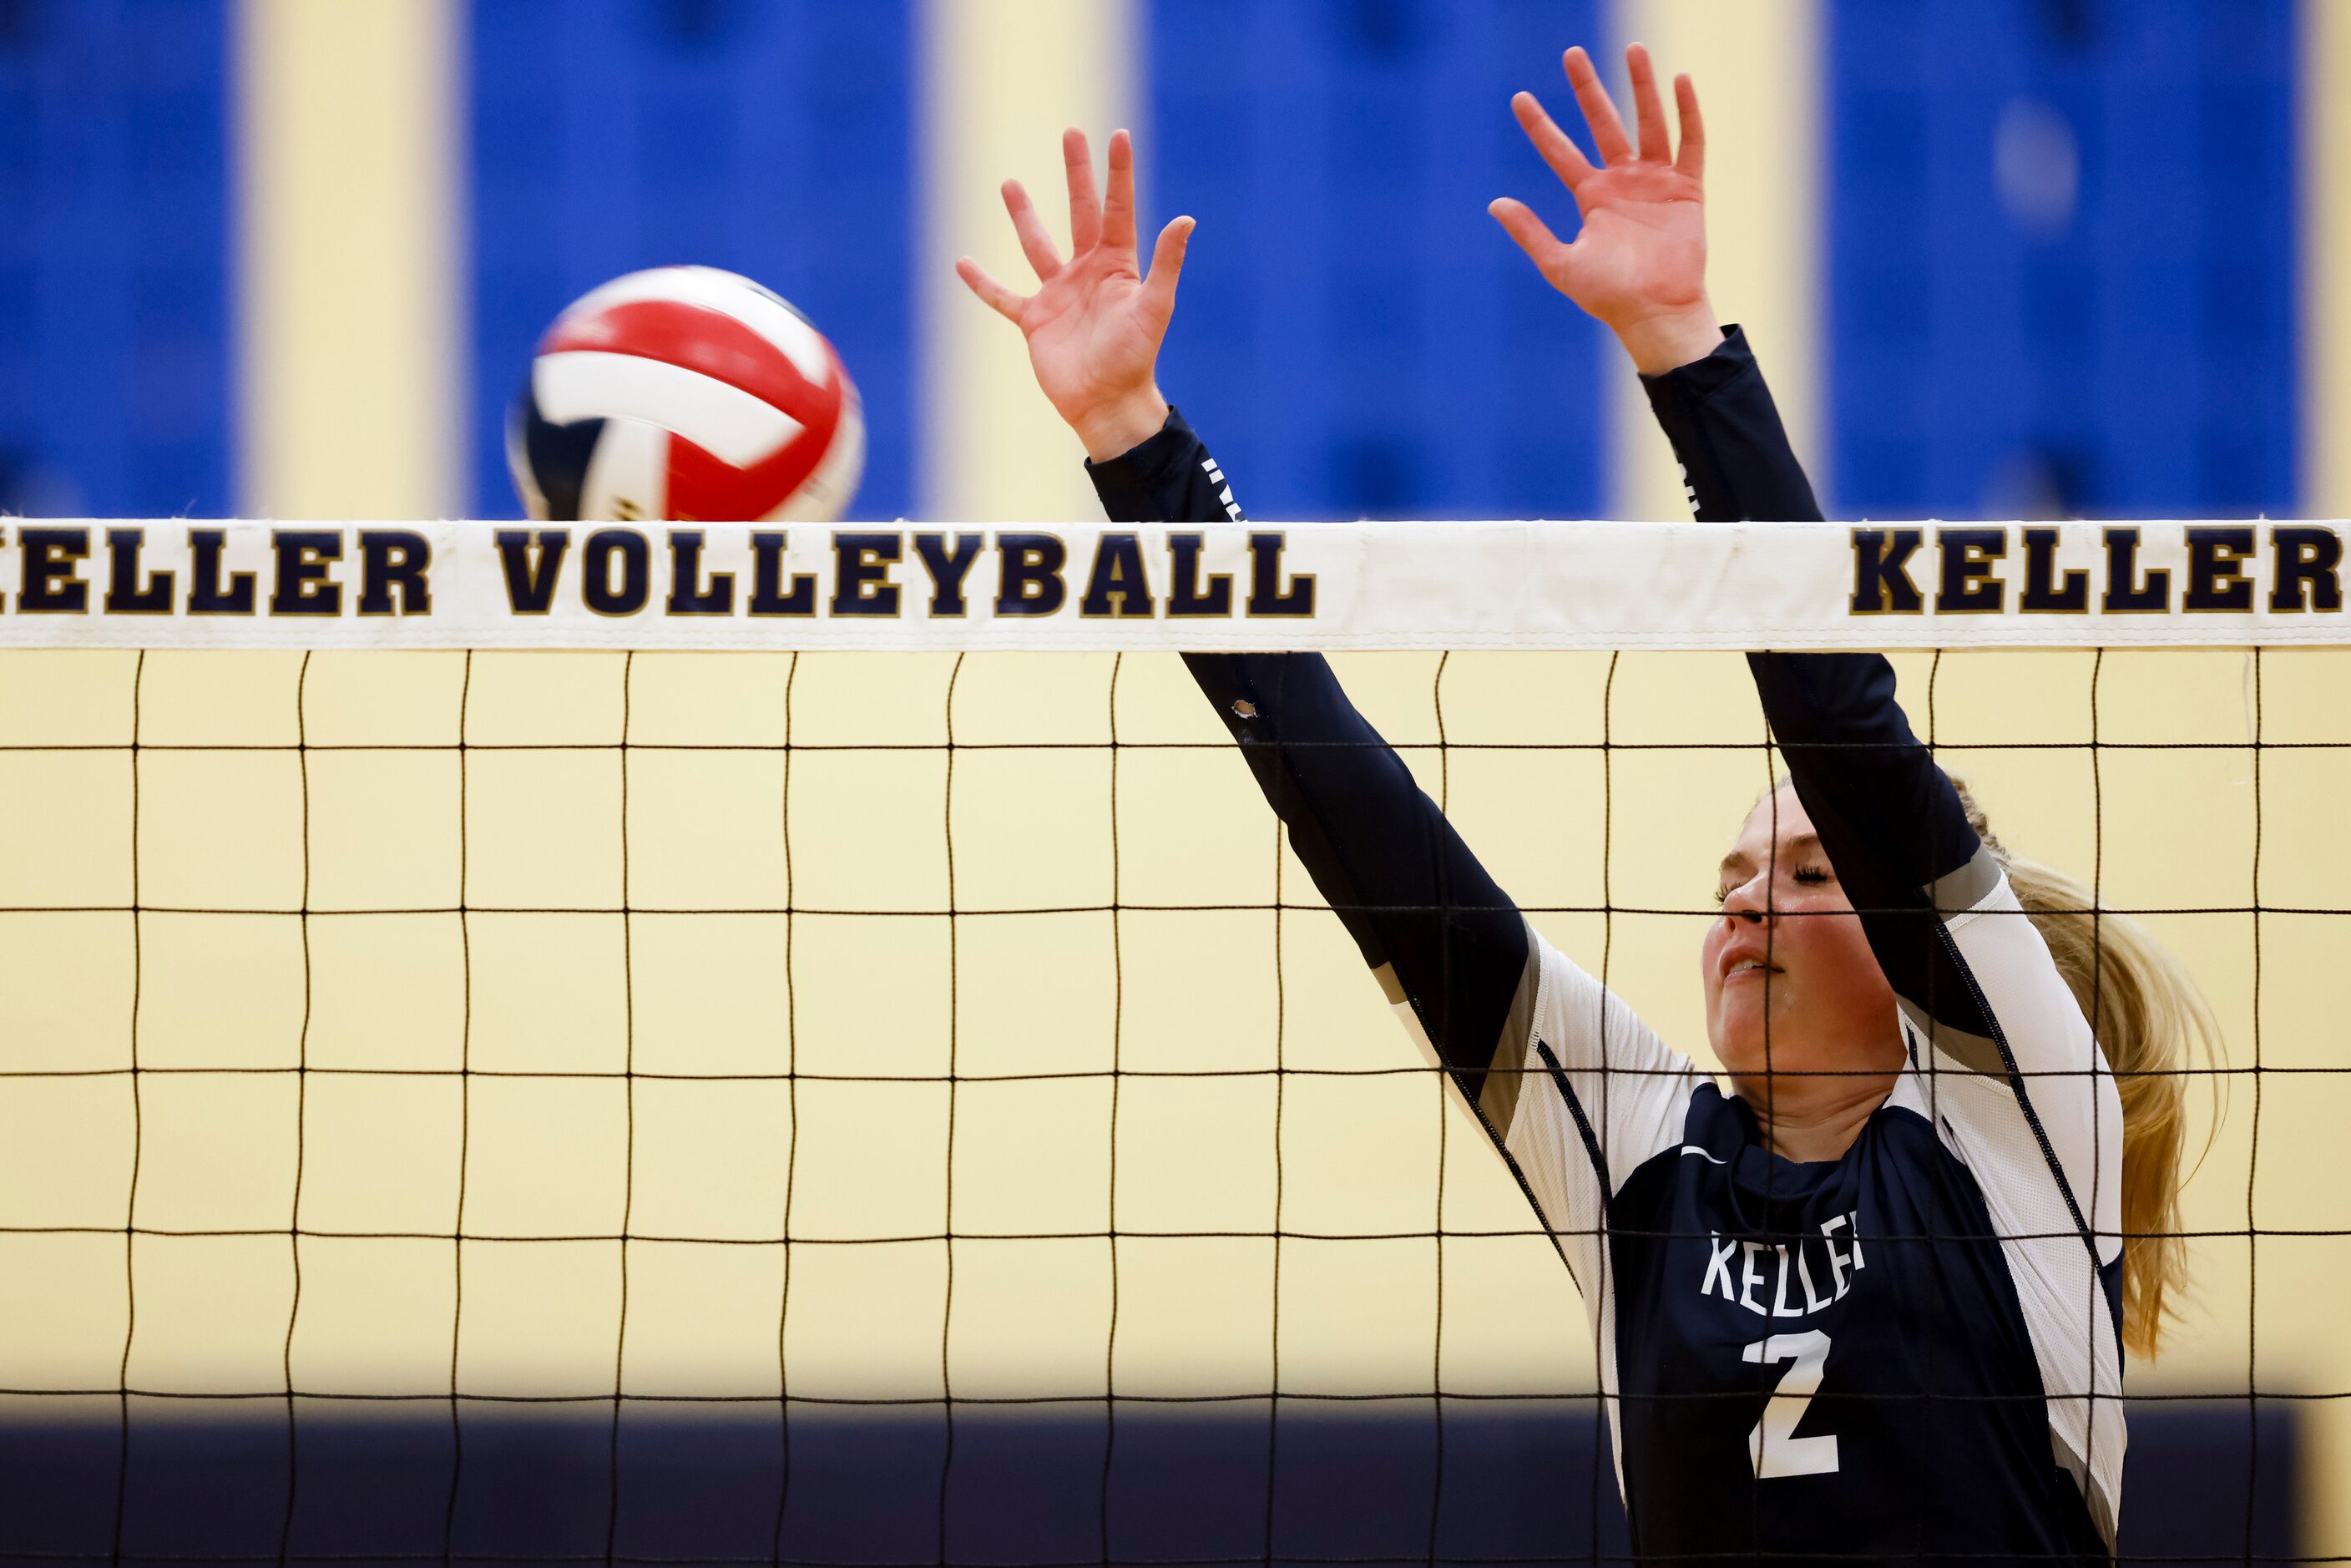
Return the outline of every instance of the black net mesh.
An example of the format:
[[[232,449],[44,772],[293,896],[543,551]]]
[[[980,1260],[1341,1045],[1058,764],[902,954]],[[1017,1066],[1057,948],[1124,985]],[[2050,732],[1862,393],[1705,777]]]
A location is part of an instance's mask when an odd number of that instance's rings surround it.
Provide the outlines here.
[[[0,873],[7,969],[5,1437],[16,1474],[0,1555],[29,1560],[889,1563],[1600,1562],[1627,1553],[1592,1332],[1546,1235],[1468,1108],[1402,1032],[1172,656],[228,653],[0,655],[0,767],[18,810]],[[2122,1555],[2135,1560],[2338,1560],[2326,1476],[2351,1376],[2328,1325],[2346,1262],[2343,1201],[2327,1157],[2344,1090],[2327,1013],[2341,926],[2339,665],[2329,653],[1906,656],[1905,694],[1921,734],[1973,785],[2010,848],[2060,863],[2173,946],[2214,1000],[2227,1054],[2189,1067],[2191,1294],[2165,1359],[2133,1370]],[[1540,929],[1706,1064],[1688,969],[1722,841],[1779,770],[1738,661],[1717,655],[1396,655],[1341,659],[1349,685]]]

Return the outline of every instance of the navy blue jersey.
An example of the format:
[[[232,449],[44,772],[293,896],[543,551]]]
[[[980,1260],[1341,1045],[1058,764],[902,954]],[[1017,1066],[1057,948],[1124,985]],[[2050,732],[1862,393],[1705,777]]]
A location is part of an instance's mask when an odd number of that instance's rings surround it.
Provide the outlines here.
[[[1750,654],[1757,691],[1798,790],[1896,996],[1909,1065],[1846,1155],[1802,1166],[1770,1152],[1752,1115],[1532,928],[1342,691],[1326,661],[1311,654],[1186,656],[1322,893],[1354,938],[1408,1030],[1448,1070],[1504,1155],[1576,1280],[1591,1319],[1635,1548],[1645,1558],[1705,1555],[2105,1560],[2111,1548],[2124,1450],[2119,1331],[2121,1116],[2116,1089],[2079,1008],[1945,776],[1907,728],[1886,661],[1873,654]],[[1819,516],[1754,361],[1735,329],[1714,357],[1647,383],[1703,520],[1792,520]],[[1237,510],[1220,470],[1179,417],[1155,438],[1092,473],[1112,518],[1134,521],[1222,520]]]

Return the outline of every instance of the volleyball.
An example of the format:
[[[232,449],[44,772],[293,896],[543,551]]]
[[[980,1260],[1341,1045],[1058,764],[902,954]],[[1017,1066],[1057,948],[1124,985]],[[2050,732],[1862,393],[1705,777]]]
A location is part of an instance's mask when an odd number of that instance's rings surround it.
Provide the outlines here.
[[[802,313],[772,291],[738,274],[706,267],[677,266],[630,273],[588,293],[561,312],[541,339],[508,423],[508,464],[527,510],[537,519],[833,520],[847,507],[862,472],[864,442],[861,400],[837,350]]]

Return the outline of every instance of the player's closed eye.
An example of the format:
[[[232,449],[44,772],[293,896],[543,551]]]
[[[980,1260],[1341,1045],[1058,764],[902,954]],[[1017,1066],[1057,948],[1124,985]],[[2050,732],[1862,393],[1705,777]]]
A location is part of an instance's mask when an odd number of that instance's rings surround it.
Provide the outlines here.
[[[1794,881],[1807,885],[1824,884],[1833,880],[1832,873],[1824,868],[1808,866],[1797,868],[1792,874]],[[1731,889],[1719,884],[1711,895],[1718,905],[1725,904]]]

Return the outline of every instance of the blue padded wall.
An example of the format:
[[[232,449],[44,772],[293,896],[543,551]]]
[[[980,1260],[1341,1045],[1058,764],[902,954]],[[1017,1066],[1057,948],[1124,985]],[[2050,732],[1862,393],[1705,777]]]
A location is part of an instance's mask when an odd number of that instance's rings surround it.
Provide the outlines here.
[[[791,298],[836,343],[862,394],[870,442],[865,477],[850,516],[890,517],[906,510],[911,494],[913,335],[908,267],[918,193],[911,130],[915,101],[911,0],[473,0],[471,19],[472,514],[518,515],[503,454],[503,419],[539,334],[566,303],[611,277],[649,266],[693,262],[738,270]]]
[[[1185,211],[1199,219],[1162,370],[1162,382],[1217,453],[1257,517],[1593,516],[1603,496],[1602,351],[1616,352],[1571,303],[1550,289],[1483,209],[1495,195],[1520,195],[1564,234],[1573,233],[1573,204],[1524,141],[1507,107],[1510,92],[1525,87],[1573,117],[1558,57],[1567,44],[1600,40],[1597,0],[1155,0],[1148,12],[1147,209],[1157,221]]]
[[[1829,8],[1829,304],[1834,467],[1829,504],[1843,515],[2211,516],[2291,513],[2295,500],[2294,10],[2291,0],[1834,0]]]
[[[110,516],[226,515],[232,511],[227,0],[0,0],[0,511]]]

